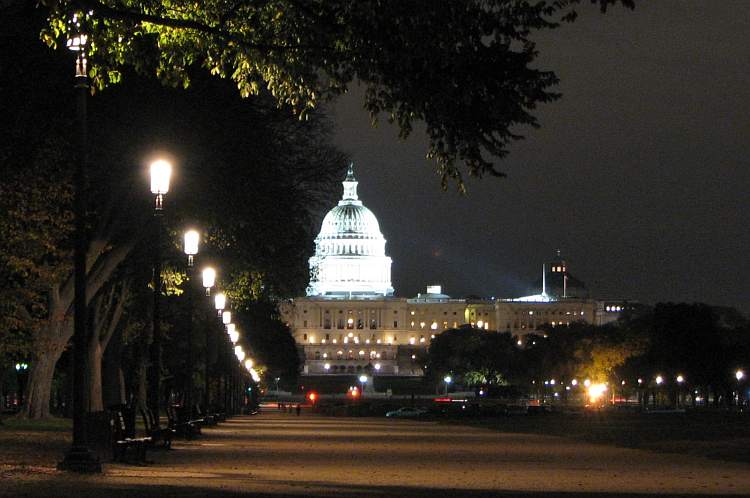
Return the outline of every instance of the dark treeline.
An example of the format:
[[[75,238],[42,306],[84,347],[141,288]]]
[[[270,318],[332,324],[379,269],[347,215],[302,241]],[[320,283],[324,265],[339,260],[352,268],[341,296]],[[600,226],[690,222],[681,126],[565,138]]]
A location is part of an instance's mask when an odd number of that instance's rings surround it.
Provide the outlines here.
[[[156,157],[166,157],[175,165],[171,188],[165,199],[162,236],[163,396],[177,392],[184,383],[186,367],[186,258],[182,251],[182,233],[187,227],[199,229],[203,240],[196,261],[194,338],[196,367],[194,385],[200,389],[206,360],[216,370],[228,362],[220,348],[221,328],[210,300],[200,286],[200,270],[209,264],[218,270],[218,286],[227,293],[242,346],[268,376],[282,377],[282,385],[296,385],[298,360],[290,332],[279,320],[274,302],[301,293],[307,282],[307,258],[311,255],[313,232],[321,207],[332,203],[348,160],[331,142],[331,125],[323,111],[314,112],[304,122],[265,93],[251,99],[242,99],[231,81],[210,77],[198,70],[189,89],[171,88],[126,72],[120,85],[95,93],[88,101],[88,298],[90,322],[88,406],[91,411],[132,398],[143,400],[149,360],[153,291],[151,284],[156,226],[147,168]],[[72,56],[67,49],[51,50],[38,40],[46,15],[32,3],[15,2],[0,15],[0,107],[4,118],[0,124],[0,263],[0,397],[23,388],[24,414],[35,419],[70,407],[70,340],[73,330],[71,176],[73,170],[75,106]],[[14,371],[17,361],[29,365],[22,373]]]
[[[516,385],[532,392],[539,392],[553,380],[557,386],[569,386],[572,380],[607,383],[622,392],[660,388],[673,393],[678,388],[692,399],[698,396],[715,404],[729,402],[742,380],[736,375],[750,365],[750,328],[747,319],[734,309],[708,306],[704,304],[663,303],[627,316],[615,323],[599,327],[579,321],[563,327],[542,326],[542,333],[516,337],[507,332],[488,332],[469,327],[448,330],[436,337],[430,346],[427,365],[428,375],[438,384],[447,373],[466,386],[491,385]]]

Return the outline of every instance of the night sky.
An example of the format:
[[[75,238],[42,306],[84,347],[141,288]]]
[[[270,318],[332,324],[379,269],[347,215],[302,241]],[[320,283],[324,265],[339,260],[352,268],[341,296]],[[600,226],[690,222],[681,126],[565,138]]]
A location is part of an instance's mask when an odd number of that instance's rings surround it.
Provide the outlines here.
[[[424,160],[425,138],[418,128],[407,142],[398,142],[395,128],[384,123],[372,130],[357,90],[336,103],[337,143],[354,158],[361,200],[378,216],[393,263],[392,280],[398,296],[413,296],[429,284],[442,283],[444,292],[455,297],[470,295],[509,297],[524,294],[558,247],[568,261],[570,272],[587,283],[593,297],[634,299],[642,302],[695,301],[734,306],[750,313],[750,212],[747,193],[750,188],[750,5],[745,0],[697,1],[660,0],[640,2],[635,11],[618,8],[603,16],[594,8],[581,8],[578,22],[536,37],[541,52],[538,67],[557,71],[563,99],[536,110],[542,129],[529,131],[526,140],[513,145],[510,156],[498,165],[509,175],[507,179],[468,180],[468,196],[441,191],[433,163]]]

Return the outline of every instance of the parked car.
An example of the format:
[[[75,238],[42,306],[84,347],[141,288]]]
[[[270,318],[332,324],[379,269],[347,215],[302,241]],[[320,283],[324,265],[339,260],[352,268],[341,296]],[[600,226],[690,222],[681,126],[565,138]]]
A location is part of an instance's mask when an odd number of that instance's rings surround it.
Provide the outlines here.
[[[422,416],[426,413],[425,409],[414,407],[402,407],[396,410],[387,412],[385,417],[397,417],[401,418],[418,417]]]

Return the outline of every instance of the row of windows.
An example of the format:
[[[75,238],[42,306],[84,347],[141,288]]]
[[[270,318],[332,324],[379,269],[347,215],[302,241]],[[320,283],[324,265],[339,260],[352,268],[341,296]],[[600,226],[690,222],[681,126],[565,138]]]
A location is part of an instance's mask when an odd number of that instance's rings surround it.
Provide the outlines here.
[[[335,357],[340,360],[345,357],[350,360],[357,359],[384,359],[382,360],[390,359],[391,357],[395,358],[395,352],[393,355],[389,355],[388,351],[383,351],[379,352],[372,350],[368,352],[361,350],[357,353],[353,350],[349,350],[345,353],[342,349],[333,354],[329,354],[326,352],[315,351],[312,355],[308,355],[308,359],[323,360]]]
[[[389,336],[382,340],[373,335],[363,341],[360,335],[355,336],[350,331],[346,336],[340,335],[331,339],[330,334],[326,334],[324,338],[319,343],[324,344],[330,343],[333,344],[350,344],[348,343],[358,344],[362,343],[367,344],[380,344],[384,342],[390,344],[398,342],[398,335]],[[411,335],[407,340],[410,345],[425,344],[429,339],[424,335],[416,336]],[[303,342],[314,344],[317,338],[313,335],[303,334]],[[430,339],[434,339],[436,335],[432,334],[428,337]]]
[[[358,373],[363,372],[365,367],[362,365],[331,365],[327,363],[323,366],[325,370],[331,373]],[[375,371],[380,370],[380,364],[374,364]]]

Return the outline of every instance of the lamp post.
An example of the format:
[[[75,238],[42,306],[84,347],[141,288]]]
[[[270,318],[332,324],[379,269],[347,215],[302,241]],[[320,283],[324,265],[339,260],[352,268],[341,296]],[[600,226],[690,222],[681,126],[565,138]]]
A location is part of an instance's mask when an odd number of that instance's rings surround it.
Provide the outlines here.
[[[740,406],[742,402],[742,389],[740,384],[745,379],[745,373],[742,369],[738,369],[735,373],[735,377],[737,381],[737,395],[736,402],[737,406]]]
[[[368,380],[368,377],[365,375],[361,375],[358,380],[359,380],[361,387],[361,394],[360,399],[364,398],[365,387]]]
[[[239,391],[243,383],[241,374],[239,366],[235,364],[234,373],[236,381],[234,385],[233,394],[234,403],[235,410],[240,410],[241,408],[240,404]],[[234,352],[236,357],[240,365],[241,365],[244,360],[246,355],[241,345],[235,345]]]
[[[153,254],[153,304],[152,327],[152,339],[150,351],[150,358],[148,404],[154,416],[154,424],[156,429],[160,429],[160,386],[161,364],[160,296],[162,287],[161,274],[161,241],[163,206],[163,196],[168,193],[172,168],[170,163],[164,160],[155,160],[150,166],[151,191],[155,198],[153,214],[155,222],[154,247]]]
[[[192,289],[193,285],[192,279],[194,266],[194,257],[198,252],[199,241],[200,237],[197,231],[193,230],[188,230],[184,235],[184,251],[188,258],[187,263],[187,280],[186,284],[187,302],[187,319],[186,323],[187,355],[187,379],[184,397],[187,408],[187,417],[191,421],[193,413],[192,397],[193,393],[193,374],[194,366],[192,338],[193,293]]]
[[[204,382],[204,410],[208,413],[210,400],[210,346],[212,331],[210,324],[205,330],[205,359]],[[206,290],[206,295],[210,297],[211,288],[215,285],[216,271],[210,267],[205,267],[202,272],[202,280],[203,286]]]
[[[219,293],[214,296],[215,308],[217,311],[219,317],[221,317],[223,311],[226,307],[226,295],[223,293]]]
[[[98,459],[88,448],[86,433],[86,417],[85,394],[87,353],[87,328],[86,263],[87,243],[85,214],[86,210],[85,186],[86,182],[87,142],[87,96],[89,89],[87,66],[88,37],[82,26],[83,16],[73,15],[71,27],[72,36],[67,42],[67,47],[76,54],[75,75],[77,130],[77,154],[73,181],[74,185],[74,197],[73,204],[75,237],[74,250],[74,279],[73,388],[73,420],[72,443],[63,460],[58,463],[58,469],[71,471],[93,473],[101,472],[101,465]]]
[[[447,396],[449,386],[452,381],[452,377],[450,375],[446,375],[443,380],[445,385],[445,393]]]

